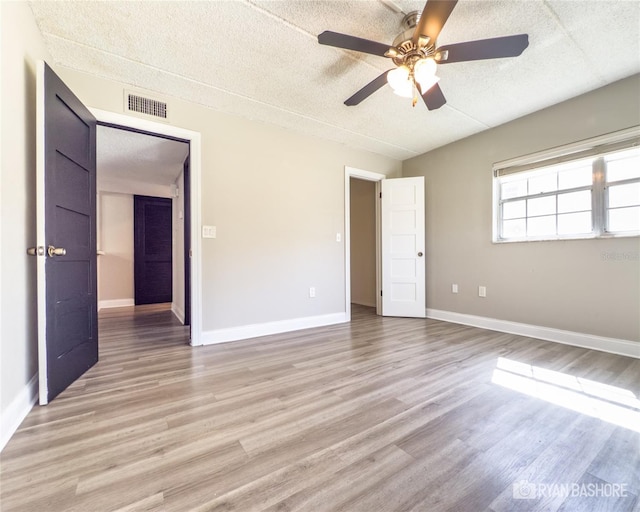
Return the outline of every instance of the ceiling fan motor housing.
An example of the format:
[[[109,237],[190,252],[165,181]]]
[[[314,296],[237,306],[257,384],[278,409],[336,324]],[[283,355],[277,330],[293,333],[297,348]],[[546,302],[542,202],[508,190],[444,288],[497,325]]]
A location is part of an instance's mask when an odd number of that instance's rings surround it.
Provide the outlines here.
[[[402,26],[407,28],[403,32],[396,37],[393,42],[393,50],[388,56],[392,58],[393,62],[398,66],[406,65],[410,67],[418,60],[427,57],[433,56],[436,50],[435,45],[436,42],[431,40],[427,37],[421,40],[418,44],[414,43],[413,38],[416,26],[420,18],[421,13],[418,11],[413,11],[404,16],[402,22]]]

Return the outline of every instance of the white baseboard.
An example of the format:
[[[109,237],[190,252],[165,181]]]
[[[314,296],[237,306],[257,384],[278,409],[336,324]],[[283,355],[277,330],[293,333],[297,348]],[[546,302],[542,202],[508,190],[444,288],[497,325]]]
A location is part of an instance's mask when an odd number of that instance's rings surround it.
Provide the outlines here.
[[[173,314],[177,317],[180,322],[184,325],[185,321],[185,313],[177,304],[173,303],[171,305],[171,310]]]
[[[34,405],[38,398],[38,374],[36,373],[24,387],[22,390],[2,413],[0,423],[0,451],[2,451],[10,439]]]
[[[98,310],[111,308],[126,307],[135,305],[135,298],[128,298],[124,299],[103,300],[98,302]]]
[[[640,342],[599,336],[557,329],[472,315],[427,308],[427,318],[439,320],[524,336],[575,346],[602,351],[635,358],[640,358]]]
[[[269,322],[208,331],[202,332],[201,341],[203,345],[221,343],[287,332],[303,329],[343,323],[349,321],[346,312],[291,319],[279,321]]]

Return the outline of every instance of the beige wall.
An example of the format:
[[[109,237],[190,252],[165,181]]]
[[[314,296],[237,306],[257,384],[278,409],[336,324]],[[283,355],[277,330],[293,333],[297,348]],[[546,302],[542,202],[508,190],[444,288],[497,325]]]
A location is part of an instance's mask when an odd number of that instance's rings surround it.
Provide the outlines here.
[[[178,192],[178,197],[172,198],[172,277],[173,281],[172,286],[172,309],[178,318],[184,322],[185,294],[185,285],[184,274],[185,270],[184,251],[184,177],[182,171],[175,182]]]
[[[98,250],[105,252],[98,257],[98,298],[100,307],[109,307],[108,301],[133,301],[134,297],[134,232],[133,209],[133,195],[116,193],[100,192],[98,196],[98,215],[97,230]]]
[[[27,247],[35,245],[35,171],[36,123],[35,105],[36,81],[36,61],[48,57],[28,4],[24,2],[0,2],[1,36],[1,86],[0,107],[1,111],[0,180],[0,397],[2,435],[0,446],[5,439],[6,428],[11,426],[16,413],[32,398],[35,389],[29,390],[27,385],[37,371],[35,258],[27,257],[25,251]]]
[[[375,182],[352,178],[350,178],[350,221],[351,227],[350,232],[351,244],[350,248],[351,296],[351,303],[374,307],[376,306],[376,260],[375,256],[376,246],[375,203]]]
[[[336,241],[336,234],[344,231],[344,165],[399,177],[402,162],[360,150],[354,150],[336,143],[297,134],[281,128],[228,115],[175,99],[170,99],[172,125],[202,133],[202,223],[217,226],[217,238],[202,240],[203,331],[343,312],[345,308],[344,244]],[[56,70],[71,89],[89,106],[119,113],[123,111],[123,89],[131,87],[61,68]],[[310,286],[316,287],[317,298],[309,299]]]
[[[492,163],[640,124],[640,78],[635,76],[406,161],[403,165],[403,176],[424,175],[426,188],[427,292],[427,308],[482,316],[626,340],[640,340],[640,265],[638,258],[640,246],[638,237],[609,239],[492,244]],[[478,298],[478,285],[487,286],[487,298]],[[459,284],[459,294],[451,294],[451,283]],[[611,254],[631,255],[631,258],[606,258]]]

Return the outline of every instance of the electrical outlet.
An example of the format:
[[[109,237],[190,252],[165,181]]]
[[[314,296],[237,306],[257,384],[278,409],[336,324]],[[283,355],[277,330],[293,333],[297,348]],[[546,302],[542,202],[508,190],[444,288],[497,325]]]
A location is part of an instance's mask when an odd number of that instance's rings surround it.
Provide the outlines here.
[[[311,298],[315,298],[316,296],[316,288],[314,287],[310,287],[309,290],[309,297]]]
[[[479,297],[481,297],[485,298],[487,295],[487,293],[486,286],[479,286],[478,289],[478,293]]]
[[[452,293],[457,294],[458,292],[458,285],[456,284],[452,284]]]

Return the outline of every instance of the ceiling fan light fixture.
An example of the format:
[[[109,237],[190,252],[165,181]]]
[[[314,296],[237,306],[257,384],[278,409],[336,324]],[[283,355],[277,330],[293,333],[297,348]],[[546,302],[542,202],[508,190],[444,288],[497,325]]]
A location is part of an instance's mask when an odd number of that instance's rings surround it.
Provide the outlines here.
[[[407,80],[403,86],[398,88],[393,89],[394,94],[404,98],[414,98],[414,87],[412,81]]]
[[[402,65],[390,71],[387,75],[387,80],[389,84],[392,88],[396,94],[402,95],[401,93],[407,90],[411,91],[412,87],[412,83],[410,79],[410,69],[406,66]]]
[[[421,59],[415,63],[413,75],[416,82],[420,85],[420,89],[423,94],[432,87],[439,81],[439,77],[436,76],[437,64],[432,57]]]
[[[433,75],[423,80],[417,80],[417,81],[420,86],[421,95],[422,94],[423,94],[439,82],[440,78],[440,77]]]
[[[428,80],[436,74],[437,66],[436,62],[433,58],[429,57],[430,58],[424,58],[417,61],[414,66],[414,75],[417,82],[421,83]]]

